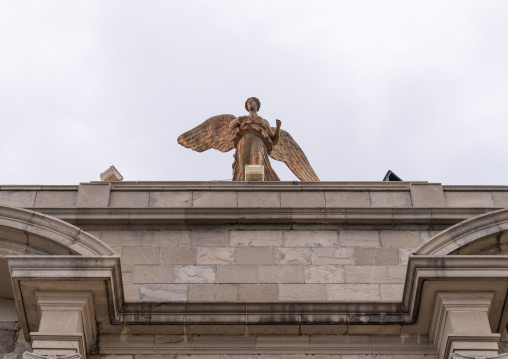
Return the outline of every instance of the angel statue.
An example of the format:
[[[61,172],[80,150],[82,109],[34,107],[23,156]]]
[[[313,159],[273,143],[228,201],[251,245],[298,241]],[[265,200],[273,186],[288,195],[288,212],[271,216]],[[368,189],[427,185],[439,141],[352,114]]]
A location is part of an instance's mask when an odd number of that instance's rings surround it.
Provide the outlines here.
[[[295,175],[302,181],[320,181],[302,150],[289,133],[281,129],[281,121],[276,119],[276,128],[270,127],[269,122],[256,114],[260,108],[260,101],[255,97],[249,97],[245,103],[245,107],[250,115],[237,117],[229,114],[214,116],[191,130],[184,133],[178,137],[178,143],[197,152],[202,152],[212,148],[223,152],[227,152],[235,148],[233,167],[233,181],[240,181],[245,180],[245,165],[264,165],[265,181],[281,181],[270,164],[269,156],[274,159],[284,162]]]

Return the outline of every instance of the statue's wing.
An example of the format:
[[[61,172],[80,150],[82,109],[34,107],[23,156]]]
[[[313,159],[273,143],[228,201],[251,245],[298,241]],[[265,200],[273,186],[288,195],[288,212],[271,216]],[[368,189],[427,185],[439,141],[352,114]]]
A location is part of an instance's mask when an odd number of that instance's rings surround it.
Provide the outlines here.
[[[288,167],[296,176],[298,178],[303,181],[319,181],[318,177],[312,168],[306,156],[300,147],[288,132],[281,130],[279,140],[276,146],[274,146],[270,155],[273,159],[284,162]],[[276,128],[272,127],[272,130],[275,134]]]
[[[212,117],[189,131],[184,133],[178,137],[178,143],[185,147],[190,148],[198,152],[202,152],[212,148],[216,149],[223,152],[228,152],[234,148],[234,144],[235,130],[231,130],[229,127],[230,122],[235,119],[235,115],[226,114]]]

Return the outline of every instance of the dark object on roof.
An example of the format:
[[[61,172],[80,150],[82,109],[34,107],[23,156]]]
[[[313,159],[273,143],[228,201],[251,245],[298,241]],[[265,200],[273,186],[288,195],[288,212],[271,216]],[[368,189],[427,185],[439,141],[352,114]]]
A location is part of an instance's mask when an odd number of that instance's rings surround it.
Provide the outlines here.
[[[390,170],[389,169],[385,176],[383,180],[384,181],[402,181],[402,179],[395,174],[395,173]]]

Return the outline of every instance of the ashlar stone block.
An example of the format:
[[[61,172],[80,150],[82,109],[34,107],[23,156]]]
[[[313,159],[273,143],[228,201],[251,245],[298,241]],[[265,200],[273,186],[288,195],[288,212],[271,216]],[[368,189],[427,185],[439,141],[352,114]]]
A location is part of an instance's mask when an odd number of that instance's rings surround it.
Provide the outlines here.
[[[277,265],[273,266],[259,266],[259,283],[304,283],[304,275],[303,266],[290,266]]]
[[[355,263],[354,254],[354,248],[311,248],[311,263],[314,265],[342,265],[353,264]]]
[[[121,254],[121,263],[123,267],[123,265],[150,264],[159,264],[160,254],[159,248],[147,247],[123,247]]]
[[[326,286],[322,284],[279,284],[279,300],[284,301],[322,301],[326,300]]]
[[[281,205],[280,192],[255,191],[249,192],[238,192],[238,207],[243,208],[256,207],[280,207]]]
[[[286,247],[338,247],[338,235],[337,231],[323,230],[290,230],[288,231],[283,231],[283,246]]]
[[[444,193],[446,205],[450,207],[460,207],[483,208],[494,208],[494,200],[493,202],[492,192],[451,191],[445,191]]]
[[[144,302],[181,302],[187,300],[187,284],[145,284],[140,287],[139,299]]]
[[[161,261],[160,259],[161,264],[170,265],[185,265],[185,264],[189,265],[196,264],[196,248],[184,248],[176,247],[177,248],[170,247],[164,247],[160,249],[161,251]]]
[[[216,266],[175,266],[174,281],[176,283],[211,283],[215,282],[217,269]]]
[[[233,284],[188,284],[188,300],[196,302],[207,302],[211,301],[218,302],[216,301],[227,302],[234,302],[238,301],[238,293],[237,286]]]
[[[445,201],[444,196],[443,189],[442,185],[438,184],[420,184],[410,183],[410,190],[413,207],[426,208],[445,207]]]
[[[77,191],[37,191],[35,199],[34,207],[41,207],[54,208],[58,207],[63,208],[75,207],[77,195]]]
[[[35,203],[36,191],[0,191],[0,204],[6,206],[26,208],[27,207],[33,207]]]
[[[222,207],[237,208],[238,204],[237,192],[227,191],[208,191],[204,192],[198,191],[193,191],[193,207]]]
[[[310,248],[279,248],[275,250],[275,263],[285,265],[306,265],[311,264],[311,252]]]
[[[219,265],[217,268],[217,283],[259,283],[258,275],[258,271],[257,266],[238,265],[232,266],[226,266]]]
[[[341,247],[380,247],[380,239],[379,232],[374,230],[339,230],[339,243]]]
[[[228,247],[229,241],[229,231],[225,230],[191,230],[190,233],[190,245],[193,247]]]
[[[138,265],[133,267],[133,275],[132,279],[134,284],[149,283],[173,283],[173,266],[155,265]]]
[[[230,233],[230,240],[231,246],[236,247],[282,247],[283,240],[282,237],[282,231],[278,230],[232,230]]]
[[[325,207],[325,196],[323,191],[302,192],[302,191],[281,192],[281,207]]]
[[[355,260],[357,265],[395,265],[399,264],[399,259],[397,249],[393,248],[355,248],[356,253]]]
[[[111,183],[91,184],[82,183],[79,185],[76,202],[76,207],[108,207],[110,198]]]
[[[343,267],[335,265],[329,265],[325,266],[306,266],[304,269],[305,283],[344,283],[344,271]]]
[[[381,246],[384,248],[415,248],[420,245],[420,233],[416,231],[410,231],[388,230],[380,230]]]
[[[371,204],[372,207],[385,207],[389,208],[400,207],[411,207],[412,205],[410,192],[394,191],[378,191],[370,192]]]
[[[335,207],[346,208],[361,207],[366,208],[370,207],[370,196],[368,191],[326,191],[325,194],[326,203],[326,207]]]
[[[239,301],[246,302],[272,302],[278,299],[278,284],[238,284],[238,297]]]
[[[109,206],[112,207],[138,208],[143,208],[148,207],[149,199],[149,191],[111,191],[110,198]]]
[[[346,283],[363,283],[367,284],[382,283],[390,283],[399,284],[404,282],[407,267],[401,265],[397,266],[344,266]]]
[[[234,248],[226,248],[222,247],[214,248],[203,247],[199,247],[197,250],[196,264],[200,265],[215,264],[226,265],[230,265],[235,263],[235,253]]]
[[[380,300],[380,290],[379,285],[375,284],[326,284],[327,296],[326,300],[345,301],[367,301]]]
[[[270,265],[275,263],[274,254],[274,248],[270,247],[260,247],[256,248],[248,247],[236,247],[235,250],[235,263],[241,265]]]
[[[162,192],[154,191],[149,193],[149,207],[164,207],[171,208],[192,207],[192,191],[168,191]]]

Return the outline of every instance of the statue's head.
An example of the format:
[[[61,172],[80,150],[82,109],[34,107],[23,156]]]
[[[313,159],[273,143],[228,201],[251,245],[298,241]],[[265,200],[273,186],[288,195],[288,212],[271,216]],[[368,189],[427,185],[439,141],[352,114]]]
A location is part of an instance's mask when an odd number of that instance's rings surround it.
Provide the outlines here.
[[[255,112],[259,111],[260,109],[260,104],[261,106],[259,99],[255,97],[251,97],[247,99],[245,103],[245,108],[248,112],[249,110],[249,102],[255,102],[257,108],[256,108]]]

